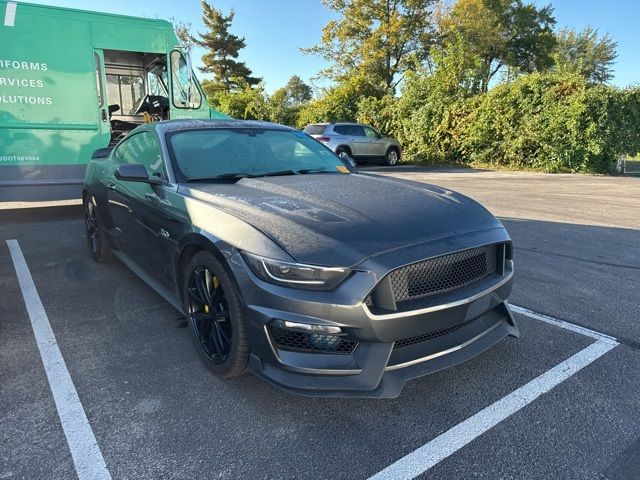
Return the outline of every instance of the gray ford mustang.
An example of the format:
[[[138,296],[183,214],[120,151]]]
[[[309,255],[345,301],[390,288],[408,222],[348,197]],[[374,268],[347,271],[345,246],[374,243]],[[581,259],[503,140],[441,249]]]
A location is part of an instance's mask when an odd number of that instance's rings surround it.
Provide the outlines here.
[[[506,302],[512,286],[513,265],[511,240],[501,223],[478,203],[457,193],[434,186],[357,173],[352,165],[306,134],[290,128],[261,122],[227,120],[211,121],[176,120],[139,126],[113,149],[96,150],[87,168],[83,196],[86,236],[91,256],[101,262],[114,255],[187,316],[194,343],[206,365],[219,377],[232,377],[248,370],[281,388],[300,395],[396,397],[407,380],[468,360],[508,336],[518,337],[518,330]]]

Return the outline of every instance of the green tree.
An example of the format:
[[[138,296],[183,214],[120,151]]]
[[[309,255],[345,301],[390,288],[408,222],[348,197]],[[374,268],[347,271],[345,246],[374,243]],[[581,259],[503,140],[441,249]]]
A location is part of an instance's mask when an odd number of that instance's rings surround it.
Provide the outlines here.
[[[292,106],[298,106],[311,100],[312,96],[312,88],[307,84],[297,75],[293,75],[288,81],[284,88],[288,102]]]
[[[277,90],[269,97],[268,104],[270,120],[277,123],[293,126],[297,124],[298,116],[302,105],[310,101],[312,97],[311,87],[302,81],[298,75],[294,75],[289,80],[285,86]]]
[[[310,123],[325,122],[355,121],[357,116],[359,103],[362,98],[367,97],[374,97],[378,98],[382,97],[384,93],[378,85],[372,85],[369,79],[359,75],[355,75],[344,79],[333,86],[327,89],[321,97],[304,105],[301,109],[297,123],[298,127],[302,127]]]
[[[206,33],[199,33],[197,38],[192,39],[197,45],[207,50],[202,59],[204,66],[199,69],[205,73],[214,73],[215,88],[228,92],[234,89],[243,89],[245,85],[253,86],[259,84],[262,79],[251,76],[252,72],[244,62],[238,61],[239,53],[246,45],[245,39],[229,32],[235,13],[232,9],[226,16],[203,0],[202,0],[203,16],[203,21],[207,29]]]
[[[239,79],[237,88],[231,91],[226,91],[216,88],[212,81],[203,82],[203,88],[207,94],[210,105],[214,108],[236,119],[269,120],[269,110],[266,97],[263,86],[261,83],[254,87]]]
[[[448,14],[443,17],[440,22],[441,33],[445,43],[457,35],[461,35],[466,44],[468,51],[482,60],[482,70],[477,91],[486,92],[491,81],[498,72],[506,66],[513,71],[528,73],[547,69],[553,65],[552,55],[557,44],[553,30],[555,20],[551,6],[539,8],[532,4],[527,4],[520,0],[457,0]]]
[[[312,47],[303,50],[303,52],[319,55],[331,64],[328,68],[320,72],[320,76],[337,80],[343,80],[355,72],[390,91],[394,91],[406,71],[414,68],[428,58],[429,50],[434,40],[432,6],[436,0],[323,0],[324,5],[340,15],[340,19],[330,21],[324,26],[320,43]]]
[[[566,28],[559,31],[557,35],[558,44],[554,58],[557,69],[562,72],[577,73],[581,75],[593,84],[605,83],[613,79],[613,65],[617,56],[617,43],[607,34],[600,36],[597,30],[591,27],[587,27],[580,32]]]
[[[171,22],[173,26],[174,32],[184,50],[188,53],[191,51],[194,45],[194,38],[190,33],[192,26],[191,22],[186,22],[178,21],[173,17],[169,17],[169,21]]]

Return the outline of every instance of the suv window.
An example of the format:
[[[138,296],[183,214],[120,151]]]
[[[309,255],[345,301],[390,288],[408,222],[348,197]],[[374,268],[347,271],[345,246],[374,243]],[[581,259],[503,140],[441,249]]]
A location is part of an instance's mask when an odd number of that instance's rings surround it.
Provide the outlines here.
[[[308,134],[311,135],[319,135],[323,134],[326,128],[326,125],[307,125],[304,129],[303,131]]]
[[[366,136],[365,133],[364,129],[362,126],[358,125],[353,125],[355,126],[352,126],[353,131],[352,135],[355,136]]]
[[[334,131],[340,135],[353,136],[364,136],[364,132],[361,126],[355,125],[334,125]]]
[[[149,132],[141,132],[127,138],[117,147],[116,154],[116,161],[119,163],[139,163],[145,166],[150,176],[154,176],[162,179],[166,178],[163,164],[158,143],[153,134]]]
[[[369,127],[364,127],[363,126],[365,135],[370,138],[378,138],[378,134],[373,128]]]

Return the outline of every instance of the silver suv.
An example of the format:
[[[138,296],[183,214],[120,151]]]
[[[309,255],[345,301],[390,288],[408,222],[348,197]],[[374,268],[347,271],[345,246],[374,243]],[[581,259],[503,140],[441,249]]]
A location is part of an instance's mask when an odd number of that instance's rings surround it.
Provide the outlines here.
[[[399,142],[393,138],[385,137],[372,127],[360,124],[343,122],[345,123],[333,123],[311,124],[304,127],[304,132],[323,143],[341,157],[350,157],[358,161],[366,161],[374,159],[383,159],[387,165],[396,165],[400,159],[401,151]]]

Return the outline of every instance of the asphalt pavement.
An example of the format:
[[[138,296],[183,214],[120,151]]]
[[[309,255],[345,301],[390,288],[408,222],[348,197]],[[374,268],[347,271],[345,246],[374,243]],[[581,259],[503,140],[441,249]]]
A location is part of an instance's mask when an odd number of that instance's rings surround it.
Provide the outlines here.
[[[35,338],[6,240],[17,240],[111,478],[251,478],[369,478],[437,439],[525,385],[530,385],[593,345],[595,338],[517,313],[522,338],[508,339],[469,362],[408,383],[398,399],[388,400],[300,398],[287,395],[249,374],[233,380],[214,379],[195,354],[183,317],[120,263],[94,264],[85,248],[80,206],[68,204],[34,209],[0,209],[0,478],[74,479],[76,470]],[[398,176],[454,189],[479,200],[503,221],[515,243],[516,277],[511,303],[615,338],[619,344],[534,399],[524,400],[521,408],[420,474],[420,478],[640,479],[640,178],[535,174],[461,170],[438,170],[402,166],[394,168],[363,168],[369,173]]]

